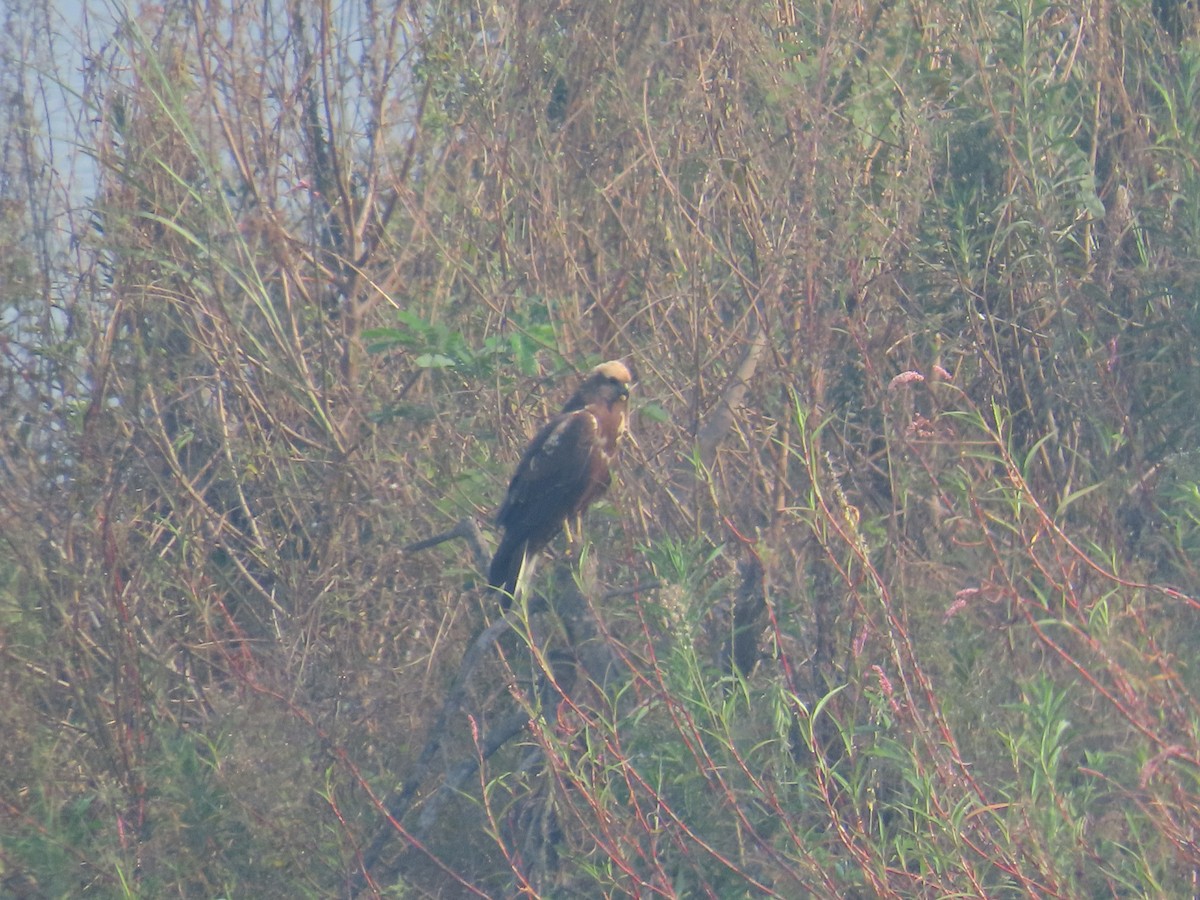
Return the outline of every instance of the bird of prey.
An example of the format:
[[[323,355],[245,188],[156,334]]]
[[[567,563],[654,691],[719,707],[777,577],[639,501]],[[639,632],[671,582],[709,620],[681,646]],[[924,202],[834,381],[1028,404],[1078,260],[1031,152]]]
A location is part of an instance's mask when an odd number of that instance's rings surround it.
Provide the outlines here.
[[[608,489],[611,478],[610,469],[616,457],[619,440],[626,430],[627,404],[632,376],[625,364],[611,360],[594,368],[561,410],[542,427],[526,449],[514,473],[496,520],[504,534],[489,567],[488,585],[499,594],[502,608],[508,608],[521,582],[528,580],[529,561],[555,537],[569,519],[579,516]]]

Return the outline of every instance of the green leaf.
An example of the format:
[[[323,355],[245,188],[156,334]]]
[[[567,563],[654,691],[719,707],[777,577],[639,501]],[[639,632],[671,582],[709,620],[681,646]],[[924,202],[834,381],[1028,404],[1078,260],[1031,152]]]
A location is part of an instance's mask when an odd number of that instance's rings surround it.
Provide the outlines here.
[[[665,423],[669,421],[669,417],[666,411],[658,403],[650,403],[638,407],[638,414],[650,421],[658,423]]]
[[[413,363],[419,368],[426,369],[447,368],[451,368],[456,365],[455,361],[449,357],[438,353],[429,353],[418,356]]]

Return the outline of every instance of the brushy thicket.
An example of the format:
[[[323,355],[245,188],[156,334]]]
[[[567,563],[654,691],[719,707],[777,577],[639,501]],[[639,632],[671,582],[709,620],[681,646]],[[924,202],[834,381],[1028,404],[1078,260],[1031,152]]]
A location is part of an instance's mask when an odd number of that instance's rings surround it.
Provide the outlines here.
[[[0,47],[0,695],[0,892],[6,896],[297,897],[362,896],[1189,897],[1200,877],[1200,556],[1200,157],[1200,25],[1179,0],[848,3],[308,3],[105,5],[74,24],[28,0],[7,5]],[[567,569],[544,566],[541,593],[585,599],[589,638],[564,625],[551,653],[502,639],[444,711],[465,651],[496,612],[463,541],[406,554],[404,546],[494,511],[525,440],[593,363],[619,356],[636,368],[633,432],[612,496],[586,518],[586,548]],[[499,750],[487,740],[524,703],[533,720]],[[569,656],[578,672],[556,692],[529,692],[531,664],[544,687]],[[416,783],[412,806],[385,820],[387,796]],[[612,663],[606,680],[585,663],[589,652]]]

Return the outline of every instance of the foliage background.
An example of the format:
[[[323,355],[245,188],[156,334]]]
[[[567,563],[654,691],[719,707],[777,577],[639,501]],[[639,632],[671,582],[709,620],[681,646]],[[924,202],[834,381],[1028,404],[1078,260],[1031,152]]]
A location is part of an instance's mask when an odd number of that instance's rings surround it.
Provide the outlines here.
[[[1200,34],[1194,8],[1179,2],[552,3],[315,3],[88,5],[80,18],[36,0],[7,3],[0,59],[0,685],[0,881],[11,896],[330,896],[347,892],[381,826],[394,843],[364,891],[394,896],[1185,896],[1195,892],[1200,760],[1196,553],[1200,546],[1196,339],[1200,330]],[[578,588],[622,677],[573,691],[494,757],[474,749],[525,681],[491,659],[450,722],[437,717],[465,649],[493,614],[463,543],[406,555],[405,545],[493,511],[524,441],[590,364],[620,355],[638,371],[634,433],[611,502],[592,511]],[[453,802],[384,825],[381,800],[409,776],[432,728],[444,728],[438,772],[474,756],[479,766]],[[750,640],[749,665],[730,665],[733,645]]]

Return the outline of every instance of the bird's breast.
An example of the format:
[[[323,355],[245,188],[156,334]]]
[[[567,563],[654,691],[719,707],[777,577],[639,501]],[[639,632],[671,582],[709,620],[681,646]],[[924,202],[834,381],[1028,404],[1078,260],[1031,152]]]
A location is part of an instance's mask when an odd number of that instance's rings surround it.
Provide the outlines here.
[[[625,411],[623,407],[615,404],[611,407],[592,408],[588,410],[596,421],[596,433],[598,437],[598,448],[609,462],[615,457],[620,437],[626,433],[627,428]]]

